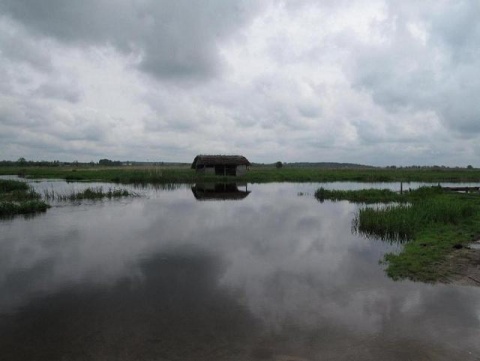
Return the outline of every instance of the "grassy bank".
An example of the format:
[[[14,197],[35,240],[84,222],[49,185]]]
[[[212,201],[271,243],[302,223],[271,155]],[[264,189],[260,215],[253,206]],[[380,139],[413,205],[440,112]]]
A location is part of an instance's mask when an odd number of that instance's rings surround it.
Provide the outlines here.
[[[18,181],[8,180],[0,180],[0,217],[7,217],[19,214],[31,214],[46,211],[50,206],[41,200],[40,199],[40,195],[32,190],[26,183]]]
[[[400,194],[387,189],[366,189],[354,191],[350,190],[343,191],[341,190],[328,190],[320,187],[315,193],[315,197],[322,202],[326,200],[337,201],[347,200],[356,203],[363,203],[368,204],[377,203],[406,202],[407,198]]]
[[[252,183],[281,182],[325,182],[346,181],[369,182],[408,182],[412,181],[429,182],[480,182],[480,170],[476,169],[454,168],[410,168],[388,169],[384,168],[334,169],[319,167],[284,167],[280,169],[266,166],[252,166],[245,176],[241,177],[206,176],[198,175],[187,166],[180,166],[134,167],[130,166],[108,167],[93,166],[93,167],[0,167],[0,175],[19,175],[29,178],[49,178],[64,179],[74,181],[103,181],[129,184],[192,183],[203,182],[232,181],[239,180]]]
[[[447,267],[446,258],[472,241],[479,232],[480,218],[480,194],[462,194],[447,192],[437,187],[424,187],[417,190],[400,194],[394,192],[373,190],[349,191],[317,191],[316,197],[320,199],[347,200],[358,203],[383,203],[396,202],[390,205],[361,208],[353,221],[356,231],[368,237],[372,237],[392,242],[406,242],[401,253],[397,254],[390,253],[385,256],[387,274],[394,279],[401,279],[406,278],[419,281],[430,282],[446,279],[454,270],[450,262]]]

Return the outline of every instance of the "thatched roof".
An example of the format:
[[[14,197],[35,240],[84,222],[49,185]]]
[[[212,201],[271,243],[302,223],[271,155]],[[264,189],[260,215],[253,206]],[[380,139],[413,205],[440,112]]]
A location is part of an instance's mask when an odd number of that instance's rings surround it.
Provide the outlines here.
[[[242,165],[250,166],[250,162],[243,156],[237,155],[197,155],[194,160],[191,166],[192,169],[196,169],[198,165],[199,166],[205,166],[226,165],[235,166]]]

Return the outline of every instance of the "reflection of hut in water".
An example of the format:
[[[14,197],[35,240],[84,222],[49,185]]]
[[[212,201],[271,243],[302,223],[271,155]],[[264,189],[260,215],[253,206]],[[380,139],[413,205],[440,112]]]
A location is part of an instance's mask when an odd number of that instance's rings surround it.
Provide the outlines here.
[[[194,195],[197,200],[241,200],[247,197],[250,193],[247,188],[247,184],[241,185],[234,183],[218,183],[214,184],[197,184],[194,186],[192,186],[192,191]],[[243,188],[239,190],[239,186]]]
[[[250,165],[250,163],[244,156],[236,155],[197,155],[192,163],[191,168],[196,170],[197,173],[228,176],[237,176],[244,175],[247,169]]]

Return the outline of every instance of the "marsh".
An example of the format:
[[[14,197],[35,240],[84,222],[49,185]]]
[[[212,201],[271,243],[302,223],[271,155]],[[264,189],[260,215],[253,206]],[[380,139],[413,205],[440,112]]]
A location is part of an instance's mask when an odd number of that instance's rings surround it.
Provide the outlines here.
[[[395,281],[387,277],[380,261],[386,252],[400,252],[402,245],[364,237],[352,232],[352,220],[359,207],[346,201],[321,203],[313,196],[316,189],[329,184],[275,184],[248,184],[248,198],[197,201],[190,186],[128,188],[141,196],[112,199],[53,203],[49,210],[32,218],[17,217],[0,221],[0,352],[2,360],[356,360],[454,359],[477,360],[480,356],[480,288]],[[92,184],[44,181],[30,183],[39,191],[53,189],[57,192],[78,191]],[[334,188],[359,189],[366,184],[336,183]]]

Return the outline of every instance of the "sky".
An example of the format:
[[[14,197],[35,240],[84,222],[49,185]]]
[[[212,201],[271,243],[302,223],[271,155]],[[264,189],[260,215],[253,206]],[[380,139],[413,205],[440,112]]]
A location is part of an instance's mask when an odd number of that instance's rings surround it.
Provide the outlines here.
[[[106,158],[113,160],[191,162],[196,154],[242,154],[253,162],[349,162],[382,166],[435,165],[480,167],[480,2],[476,0],[235,0],[0,0],[0,159],[55,160],[88,162]]]

